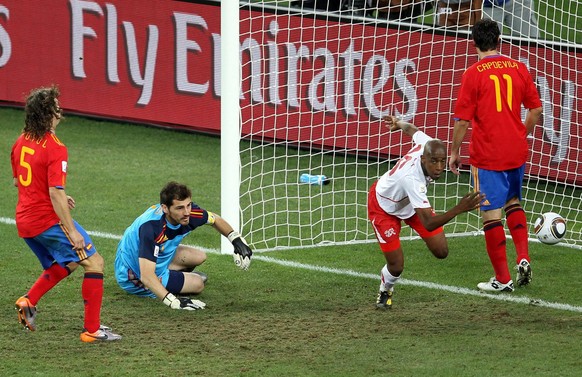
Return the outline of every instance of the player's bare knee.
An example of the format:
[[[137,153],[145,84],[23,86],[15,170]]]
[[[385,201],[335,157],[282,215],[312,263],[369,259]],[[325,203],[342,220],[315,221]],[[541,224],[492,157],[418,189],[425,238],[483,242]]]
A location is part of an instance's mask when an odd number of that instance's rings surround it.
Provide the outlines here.
[[[204,284],[201,279],[200,280],[193,282],[190,284],[188,286],[187,290],[184,292],[182,293],[193,294],[197,294],[201,293],[204,289]]]
[[[194,286],[194,288],[193,293],[196,294],[200,293],[204,290],[205,286],[202,280],[203,279],[199,279],[199,280]]]
[[[78,263],[87,271],[94,272],[103,273],[104,269],[104,260],[102,256],[98,253],[96,253],[89,257]]]
[[[204,289],[205,285],[204,280],[200,275],[193,273],[185,273],[184,276],[185,278],[183,287],[181,293],[186,294],[196,294],[201,293]]]
[[[432,249],[431,250],[431,251],[435,257],[439,259],[446,259],[449,253],[448,246],[443,246],[445,247],[440,247]]]
[[[206,261],[207,257],[206,253],[202,252],[198,252],[196,256],[196,266],[200,265]]]
[[[207,257],[205,253],[203,252],[198,252],[183,262],[183,268],[184,266],[187,271],[192,271],[195,267],[199,266],[204,263]]]

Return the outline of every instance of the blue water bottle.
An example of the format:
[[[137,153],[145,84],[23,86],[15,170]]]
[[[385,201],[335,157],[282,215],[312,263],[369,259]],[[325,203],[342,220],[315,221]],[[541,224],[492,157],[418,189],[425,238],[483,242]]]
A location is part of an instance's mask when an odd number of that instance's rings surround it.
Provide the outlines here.
[[[303,173],[300,177],[300,181],[301,183],[305,183],[313,185],[326,185],[330,183],[330,179],[329,179],[324,175],[312,175],[307,173]]]

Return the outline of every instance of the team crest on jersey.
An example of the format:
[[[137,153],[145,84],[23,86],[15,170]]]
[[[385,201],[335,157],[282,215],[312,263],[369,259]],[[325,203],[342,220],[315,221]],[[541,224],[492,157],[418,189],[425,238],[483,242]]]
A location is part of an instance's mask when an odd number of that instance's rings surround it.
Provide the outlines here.
[[[426,185],[422,184],[420,186],[419,184],[418,191],[423,194],[427,193],[427,189]]]
[[[154,249],[154,256],[157,258],[159,255],[160,248],[157,244]]]
[[[67,172],[67,161],[62,161],[62,172],[65,173]]]
[[[167,235],[165,233],[165,227],[164,225],[164,229],[162,233],[155,238],[155,242],[158,244],[161,244],[167,241],[168,239]]]

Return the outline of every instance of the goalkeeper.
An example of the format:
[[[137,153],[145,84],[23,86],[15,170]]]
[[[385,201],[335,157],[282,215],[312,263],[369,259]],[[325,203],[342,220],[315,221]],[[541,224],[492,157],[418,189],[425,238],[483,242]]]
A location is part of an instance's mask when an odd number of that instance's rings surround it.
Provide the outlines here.
[[[368,215],[387,264],[381,269],[381,281],[376,306],[382,309],[390,308],[392,304],[393,287],[400,277],[404,267],[404,258],[400,240],[401,222],[403,221],[417,232],[435,257],[442,259],[448,257],[448,245],[442,226],[460,214],[478,208],[484,196],[478,192],[466,194],[454,207],[442,214],[436,215],[427,197],[427,187],[429,183],[440,178],[447,164],[447,154],[445,145],[441,140],[431,138],[415,126],[388,115],[384,120],[391,131],[401,130],[412,138],[414,142],[413,148],[397,162],[395,166],[371,186],[368,198]]]
[[[199,207],[191,201],[191,190],[186,186],[176,182],[170,182],[160,191],[160,204],[153,205],[135,220],[125,231],[118,245],[115,263],[115,273],[118,284],[129,293],[141,296],[157,298],[172,309],[196,310],[205,308],[206,303],[177,295],[199,294],[204,288],[207,277],[204,273],[193,270],[206,260],[206,254],[201,250],[180,244],[184,237],[201,225],[211,225],[221,234],[227,237],[234,246],[234,261],[242,270],[247,270],[251,261],[252,252],[244,239],[221,217]]]

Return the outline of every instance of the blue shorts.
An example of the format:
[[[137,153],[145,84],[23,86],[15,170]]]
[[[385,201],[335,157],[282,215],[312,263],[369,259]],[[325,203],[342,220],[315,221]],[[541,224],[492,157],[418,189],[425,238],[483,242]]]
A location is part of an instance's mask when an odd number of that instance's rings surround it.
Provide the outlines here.
[[[128,293],[139,296],[156,298],[155,294],[145,287],[134,272],[129,268],[118,258],[115,260],[115,275],[119,286]],[[170,292],[174,294],[179,294],[183,287],[184,281],[184,273],[167,269],[157,277],[161,284]]]
[[[510,199],[515,198],[521,201],[522,197],[522,185],[525,168],[525,164],[518,168],[504,171],[494,171],[473,167],[471,167],[471,184],[475,190],[485,194],[485,199],[481,206],[481,210],[491,210],[503,208]]]
[[[63,267],[72,262],[77,263],[91,256],[97,252],[93,244],[91,239],[84,229],[75,221],[73,221],[76,229],[83,237],[85,241],[85,248],[81,251],[73,250],[73,245],[70,241],[61,224],[57,224],[48,229],[37,236],[32,238],[24,238],[24,240],[36,255],[44,269],[48,268],[55,262]]]

